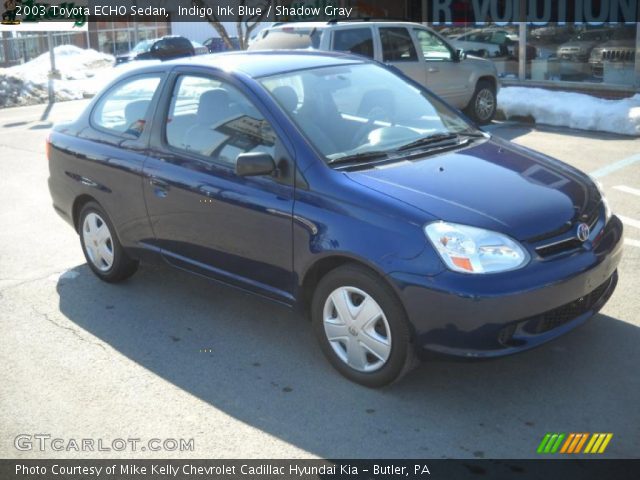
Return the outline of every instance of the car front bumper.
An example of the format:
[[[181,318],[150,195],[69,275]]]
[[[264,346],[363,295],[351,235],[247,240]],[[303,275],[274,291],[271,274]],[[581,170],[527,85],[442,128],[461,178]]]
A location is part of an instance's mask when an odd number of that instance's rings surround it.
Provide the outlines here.
[[[608,222],[601,240],[595,248],[574,253],[559,259],[533,262],[524,269],[501,274],[483,275],[468,275],[447,271],[432,277],[425,277],[414,274],[392,273],[389,277],[400,297],[413,329],[415,346],[431,352],[464,357],[496,357],[530,349],[558,337],[585,322],[602,308],[613,292],[617,283],[617,269],[622,253],[622,222],[615,216]]]

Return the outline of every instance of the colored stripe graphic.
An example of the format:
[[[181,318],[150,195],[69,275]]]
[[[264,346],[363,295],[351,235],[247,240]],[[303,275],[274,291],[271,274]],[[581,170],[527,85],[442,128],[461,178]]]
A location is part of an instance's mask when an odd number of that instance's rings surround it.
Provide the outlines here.
[[[556,441],[550,451],[550,453],[555,454],[558,450],[561,444],[563,439],[565,438],[565,434],[559,434]]]
[[[549,453],[553,454],[557,452],[564,439],[566,435],[563,433],[547,433],[543,438],[537,450],[538,453]]]
[[[594,444],[597,439],[598,435],[597,434],[593,434],[591,437],[591,438],[588,443],[584,453],[591,453],[591,450]]]
[[[614,434],[608,433],[594,433],[586,448],[584,453],[588,453],[592,454],[597,453],[604,453],[613,435]]]
[[[613,434],[611,433],[607,433],[605,439],[602,444],[598,452],[600,454],[604,453],[604,452],[607,447],[613,436]]]
[[[582,448],[586,441],[589,436],[589,433],[583,433],[581,438],[579,442],[574,451],[576,454],[581,452]]]
[[[613,433],[596,433],[592,434],[588,433],[556,433],[550,432],[545,434],[537,449],[537,453],[542,454],[553,454],[557,453],[564,454],[572,454],[587,453],[592,454],[597,453],[599,454],[604,453],[613,436]]]
[[[576,434],[574,433],[570,433],[561,450],[560,453],[565,454],[563,453],[567,453],[567,451],[574,439]]]
[[[571,454],[574,453],[579,442],[582,438],[582,434],[577,433],[574,438],[574,439],[567,452],[567,453]]]
[[[549,434],[548,432],[543,438],[537,450],[537,453],[544,453],[544,451],[545,447],[551,436],[550,432]]]

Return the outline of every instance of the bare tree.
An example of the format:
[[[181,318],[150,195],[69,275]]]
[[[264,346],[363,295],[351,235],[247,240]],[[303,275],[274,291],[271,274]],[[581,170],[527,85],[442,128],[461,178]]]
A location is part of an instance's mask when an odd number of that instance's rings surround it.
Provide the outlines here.
[[[236,19],[236,33],[238,40],[240,49],[246,49],[252,32],[257,27],[258,23],[265,19],[269,10],[273,3],[273,0],[251,0],[250,5],[253,14],[242,16],[238,15]],[[213,5],[208,5],[209,0],[192,0],[193,5],[199,7],[213,7],[213,12],[206,14],[206,19],[218,33],[228,48],[234,48],[231,38],[232,37],[224,26],[215,12],[215,4],[218,2],[212,1]],[[247,0],[239,0],[238,5],[241,7],[247,7]]]

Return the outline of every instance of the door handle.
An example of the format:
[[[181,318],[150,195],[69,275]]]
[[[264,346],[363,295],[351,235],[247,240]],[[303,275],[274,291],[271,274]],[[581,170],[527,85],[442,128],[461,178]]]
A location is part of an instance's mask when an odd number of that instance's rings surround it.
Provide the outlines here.
[[[198,187],[199,192],[208,197],[213,198],[217,196],[220,192],[220,189],[210,185],[205,184]]]
[[[439,72],[439,69],[436,67],[429,67],[427,71],[429,73],[435,73]]]
[[[168,196],[169,184],[168,182],[157,177],[153,176],[149,178],[150,185],[154,187],[153,189],[154,195],[160,198],[165,198]]]
[[[154,186],[166,189],[170,188],[169,187],[169,183],[166,181],[152,175],[149,179],[150,184]]]
[[[97,183],[85,177],[81,177],[81,179],[80,181],[82,185],[90,187],[97,187],[98,185]]]

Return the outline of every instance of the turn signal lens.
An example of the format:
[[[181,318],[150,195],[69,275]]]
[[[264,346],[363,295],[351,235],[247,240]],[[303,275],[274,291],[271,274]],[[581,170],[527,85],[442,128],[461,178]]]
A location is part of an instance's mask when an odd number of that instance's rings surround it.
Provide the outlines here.
[[[529,256],[524,248],[514,240],[500,233],[469,226],[444,222],[435,222],[425,226],[425,232],[427,237],[433,245],[447,267],[453,271],[477,274],[502,272],[521,268],[528,262]]]
[[[50,160],[51,156],[51,134],[49,133],[46,138],[45,143],[45,148],[46,156],[47,160]]]

